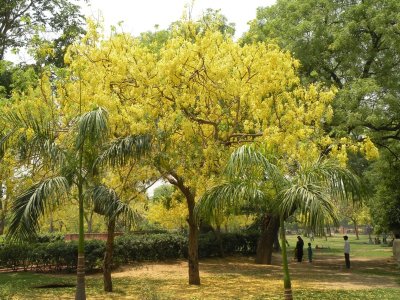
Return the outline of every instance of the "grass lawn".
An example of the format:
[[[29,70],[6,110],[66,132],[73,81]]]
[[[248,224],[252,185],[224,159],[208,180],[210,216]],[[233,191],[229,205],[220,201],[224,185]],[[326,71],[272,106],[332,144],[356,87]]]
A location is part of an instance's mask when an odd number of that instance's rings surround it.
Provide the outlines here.
[[[187,263],[183,261],[175,261],[155,263],[143,263],[132,266],[125,266],[114,273],[113,278],[115,292],[110,294],[102,293],[102,275],[96,274],[87,276],[87,295],[89,299],[208,299],[283,299],[281,263],[280,255],[276,254],[272,266],[255,265],[253,257],[231,257],[224,259],[215,258],[202,260],[200,264],[202,286],[188,286],[187,281]],[[317,244],[325,249],[314,250],[315,259],[313,263],[289,261],[295,299],[333,299],[337,300],[348,299],[399,299],[400,291],[400,280],[399,269],[391,258],[391,248],[368,244],[368,239],[364,236],[358,241],[350,235],[352,270],[344,270],[343,245],[343,238],[339,236],[326,239],[315,239],[312,243],[314,248]],[[74,299],[74,288],[37,288],[37,286],[59,283],[75,284],[75,275],[40,274],[25,272],[17,273],[0,273],[0,299]],[[289,236],[289,251],[293,251],[296,236]],[[304,238],[306,244],[309,240]]]

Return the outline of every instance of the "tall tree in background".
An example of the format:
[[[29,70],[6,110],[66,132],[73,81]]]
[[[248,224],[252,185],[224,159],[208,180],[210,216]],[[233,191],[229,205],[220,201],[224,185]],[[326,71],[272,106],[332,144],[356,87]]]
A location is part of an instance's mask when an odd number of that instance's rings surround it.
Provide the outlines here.
[[[80,13],[80,7],[72,1],[66,0],[0,0],[0,60],[3,60],[7,50],[14,49],[27,46],[35,34],[41,31],[45,31],[52,34],[51,40],[54,48],[57,53],[55,64],[63,64],[63,58],[66,48],[77,35],[82,33],[83,17]]]
[[[398,207],[399,186],[387,183],[395,181],[396,167],[400,158],[400,24],[400,2],[393,0],[364,0],[347,1],[341,0],[278,0],[276,4],[270,7],[258,9],[256,19],[252,21],[250,30],[243,38],[243,42],[274,40],[282,47],[289,50],[301,63],[302,79],[308,82],[321,80],[338,88],[338,92],[333,103],[334,111],[334,119],[330,128],[331,136],[340,137],[347,136],[361,141],[368,135],[380,149],[382,162],[373,163],[370,167],[375,174],[381,170],[391,170],[384,175],[393,178],[386,181],[369,181],[376,191],[374,200],[381,201],[381,205],[387,207],[386,216],[396,214],[390,207]],[[400,222],[391,222],[391,229],[400,228]],[[389,199],[392,204],[387,206]]]

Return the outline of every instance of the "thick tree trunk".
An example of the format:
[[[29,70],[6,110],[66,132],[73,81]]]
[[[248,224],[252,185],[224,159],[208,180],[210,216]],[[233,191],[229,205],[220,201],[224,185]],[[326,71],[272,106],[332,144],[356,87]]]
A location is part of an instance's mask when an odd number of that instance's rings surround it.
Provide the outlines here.
[[[260,237],[258,241],[256,253],[256,258],[255,262],[258,264],[268,264],[268,265],[272,264],[272,260],[273,246],[275,238],[276,230],[279,229],[279,220],[277,217],[273,217],[269,215],[265,215],[263,218],[261,228],[261,233]]]
[[[115,219],[111,219],[108,224],[107,238],[105,252],[103,267],[103,275],[104,287],[104,291],[108,292],[112,292],[112,282],[111,273],[112,269],[113,247],[114,240],[115,224]]]
[[[187,198],[187,202],[189,210],[188,222],[189,226],[189,235],[188,254],[189,280],[189,284],[194,285],[200,285],[199,265],[198,252],[198,229],[197,225],[195,221],[194,212],[194,197],[190,197],[190,199]]]
[[[189,277],[189,284],[194,285],[200,285],[199,265],[198,252],[198,238],[199,232],[197,224],[194,213],[195,201],[195,191],[190,189],[188,186],[185,186],[183,179],[178,176],[172,172],[165,177],[169,182],[179,188],[180,191],[182,192],[186,199],[188,210],[188,217],[187,221],[189,226],[188,257]]]
[[[276,252],[281,252],[281,248],[279,240],[279,227],[280,227],[279,223],[279,219],[277,218],[276,217],[275,227],[273,233],[274,238],[273,249]]]

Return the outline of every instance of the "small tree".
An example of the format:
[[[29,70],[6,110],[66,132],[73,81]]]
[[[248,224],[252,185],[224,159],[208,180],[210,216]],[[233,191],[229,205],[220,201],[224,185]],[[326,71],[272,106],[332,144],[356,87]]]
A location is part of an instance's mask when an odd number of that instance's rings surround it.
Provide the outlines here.
[[[96,186],[94,189],[92,194],[95,212],[105,217],[107,221],[107,237],[106,246],[103,264],[103,272],[104,290],[107,292],[113,292],[111,275],[113,254],[113,247],[115,232],[115,227],[117,219],[121,219],[129,225],[129,226],[139,218],[139,215],[132,210],[127,204],[121,201],[115,191],[105,186]]]
[[[323,229],[326,217],[337,222],[336,211],[333,200],[337,198],[345,200],[353,193],[359,194],[358,181],[356,177],[346,169],[341,167],[334,161],[322,158],[311,164],[302,166],[297,162],[283,173],[276,164],[270,162],[262,152],[247,145],[239,148],[233,152],[225,170],[227,180],[223,183],[212,188],[204,193],[196,208],[197,215],[213,218],[226,209],[237,209],[247,203],[259,208],[261,214],[267,209],[268,213],[279,217],[281,229],[281,241],[284,277],[285,299],[292,299],[291,283],[286,252],[286,240],[284,222],[286,218],[297,212],[303,216],[303,222],[310,228],[316,231]],[[272,190],[273,197],[269,196]]]

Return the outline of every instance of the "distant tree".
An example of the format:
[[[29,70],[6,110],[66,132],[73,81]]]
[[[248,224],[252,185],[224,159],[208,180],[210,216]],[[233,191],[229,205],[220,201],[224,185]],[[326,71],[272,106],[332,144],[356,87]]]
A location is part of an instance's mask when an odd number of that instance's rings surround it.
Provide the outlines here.
[[[82,27],[84,19],[80,12],[80,7],[69,0],[0,0],[0,60],[3,60],[6,50],[14,49],[27,46],[31,41],[32,37],[40,31],[45,31],[52,34],[51,40],[55,53],[52,59],[54,63],[61,64],[66,48],[77,35],[83,32]]]
[[[400,13],[400,2],[396,0],[377,1],[373,0],[336,1],[326,0],[278,0],[275,5],[258,9],[256,18],[251,23],[250,29],[243,38],[243,42],[272,40],[291,52],[301,63],[300,69],[302,80],[307,82],[322,81],[337,88],[338,92],[333,103],[334,114],[332,122],[328,128],[331,136],[340,137],[346,136],[356,140],[363,140],[368,136],[379,149],[381,154],[379,161],[367,163],[361,175],[367,180],[375,195],[374,200],[370,202],[373,208],[371,212],[373,220],[385,220],[382,225],[399,227],[400,223],[390,216],[396,216],[396,208],[400,191],[400,186],[395,184],[397,171],[396,167],[400,158],[400,108],[399,104],[400,86],[400,31],[399,27]],[[365,173],[368,169],[372,170],[367,174],[376,174],[370,177]],[[379,210],[383,213],[374,217]],[[378,205],[381,209],[377,210]]]

